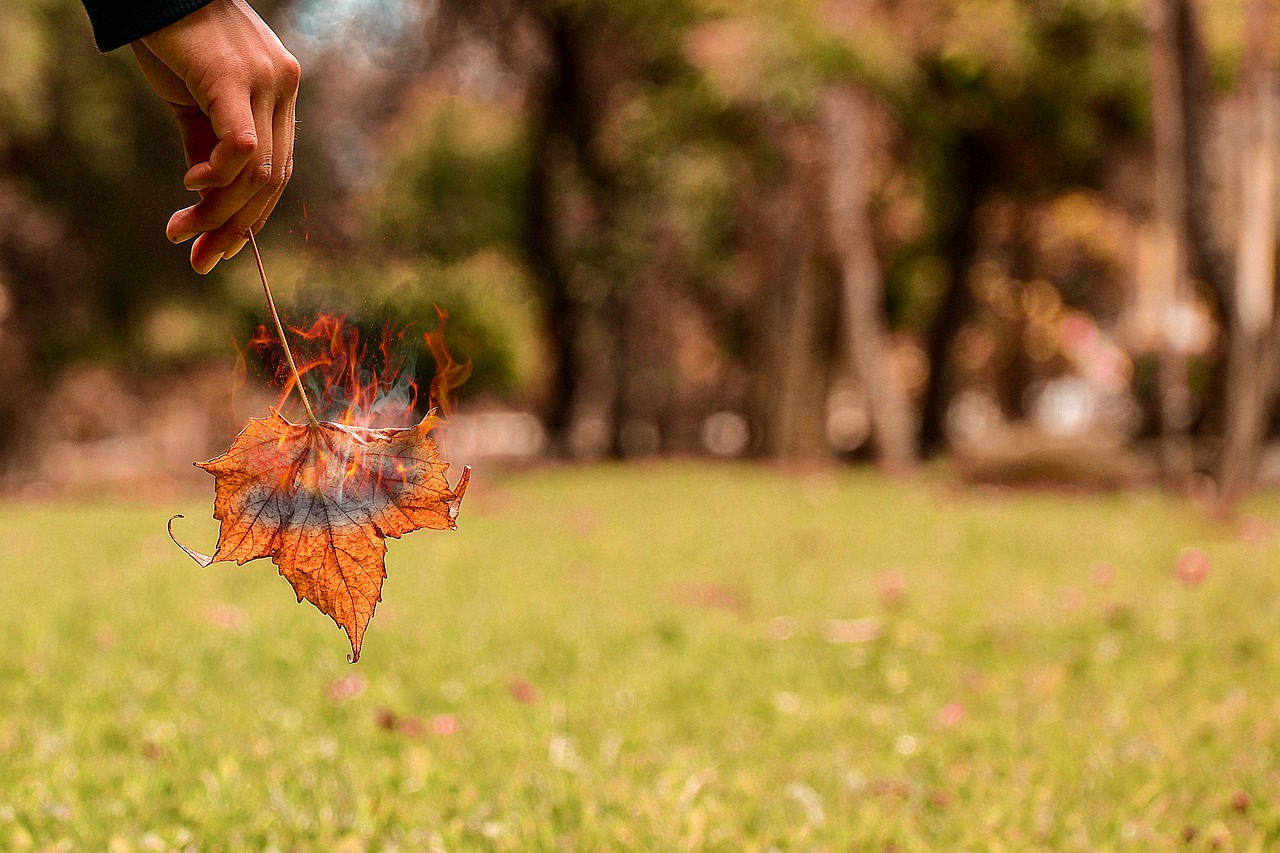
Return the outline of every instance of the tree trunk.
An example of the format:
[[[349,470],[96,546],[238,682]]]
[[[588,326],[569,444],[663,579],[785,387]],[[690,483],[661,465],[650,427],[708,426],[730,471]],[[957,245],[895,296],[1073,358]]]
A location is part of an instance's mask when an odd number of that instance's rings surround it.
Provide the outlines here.
[[[909,399],[891,371],[884,313],[884,285],[872,237],[867,180],[867,130],[871,119],[866,101],[854,90],[842,87],[829,91],[823,102],[823,125],[827,139],[827,217],[831,243],[839,271],[843,331],[856,373],[866,392],[872,436],[880,462],[891,469],[910,469],[917,460],[913,420]]]
[[[646,457],[668,449],[677,346],[673,313],[679,288],[685,276],[680,235],[669,226],[659,225],[648,235],[646,242],[650,249],[647,260],[619,305],[621,337],[619,352],[619,381],[613,418],[617,425],[615,454],[619,457]]]
[[[935,211],[939,221],[939,241],[949,280],[945,294],[929,330],[927,353],[930,371],[921,413],[920,444],[922,453],[929,455],[944,450],[946,442],[946,416],[951,397],[950,352],[952,344],[974,305],[968,283],[968,273],[976,252],[974,220],[988,189],[989,168],[980,144],[970,135],[964,135],[957,142],[952,160],[954,171],[952,192],[947,194],[951,209]]]
[[[1231,248],[1232,239],[1223,226],[1225,218],[1220,201],[1223,182],[1239,177],[1214,147],[1216,132],[1207,52],[1193,0],[1181,0],[1174,5],[1181,106],[1184,118],[1182,128],[1185,151],[1187,262],[1193,275],[1208,285],[1216,300],[1224,353],[1230,348],[1235,322],[1232,293],[1235,285],[1235,255]],[[1197,434],[1220,435],[1225,423],[1228,356],[1219,358],[1203,392],[1195,430]]]
[[[1170,8],[1170,24],[1176,31],[1168,36],[1176,42],[1177,81],[1182,118],[1180,130],[1183,148],[1186,207],[1184,215],[1188,241],[1186,248],[1187,260],[1196,276],[1208,284],[1220,304],[1224,333],[1229,334],[1232,320],[1226,309],[1235,276],[1230,241],[1224,231],[1216,200],[1222,172],[1211,143],[1214,121],[1207,53],[1193,0],[1159,0],[1160,5]]]
[[[533,136],[525,215],[524,248],[531,268],[542,284],[554,367],[545,419],[554,450],[561,454],[616,454],[619,448],[617,415],[621,385],[623,300],[615,270],[606,270],[599,261],[610,257],[614,238],[614,213],[618,196],[616,175],[595,153],[607,80],[592,79],[587,55],[600,35],[596,20],[559,9],[534,7],[533,13],[543,32],[549,64],[539,89],[531,96]],[[571,183],[578,179],[596,219],[582,246],[569,246],[555,227],[561,215],[557,186]],[[579,430],[584,413],[602,426]]]
[[[1275,90],[1275,41],[1270,32],[1276,21],[1275,0],[1248,0],[1242,81],[1246,113],[1241,163],[1241,215],[1236,257],[1234,291],[1223,312],[1231,315],[1228,344],[1223,446],[1219,466],[1219,488],[1223,499],[1231,503],[1245,491],[1255,475],[1269,416],[1274,404],[1275,360],[1276,208],[1276,148],[1278,141]]]
[[[778,125],[772,129],[784,165],[775,186],[762,200],[769,213],[763,229],[767,240],[760,294],[756,377],[756,418],[762,429],[762,453],[776,459],[811,460],[828,458],[833,454],[826,439],[826,415],[833,332],[833,296],[829,271],[817,261],[820,211],[816,210],[814,187],[818,185],[813,153],[815,142],[808,128]]]
[[[791,212],[785,228],[777,236],[778,266],[775,287],[772,300],[777,331],[775,357],[775,393],[767,447],[769,454],[778,459],[821,459],[831,455],[825,432],[825,412],[829,381],[829,325],[831,317],[825,284],[827,279],[814,261],[811,234],[812,220],[804,213],[802,200],[796,199],[801,209]]]
[[[556,247],[554,199],[551,190],[551,178],[555,168],[552,141],[553,129],[550,104],[539,104],[539,114],[534,119],[533,147],[526,182],[526,201],[523,238],[525,255],[532,271],[542,287],[548,338],[551,350],[552,373],[544,419],[554,452],[559,455],[565,452],[571,407],[576,395],[577,366],[574,355],[579,323],[578,312],[568,293],[566,276],[560,264]]]
[[[1187,232],[1187,169],[1186,118],[1184,109],[1181,41],[1182,23],[1190,15],[1186,0],[1148,0],[1148,13],[1151,41],[1153,130],[1155,154],[1155,286],[1161,287],[1162,319],[1157,381],[1162,474],[1168,483],[1180,482],[1192,469],[1192,456],[1188,431],[1191,418],[1191,398],[1187,388],[1185,359],[1172,336],[1174,311],[1186,294]]]

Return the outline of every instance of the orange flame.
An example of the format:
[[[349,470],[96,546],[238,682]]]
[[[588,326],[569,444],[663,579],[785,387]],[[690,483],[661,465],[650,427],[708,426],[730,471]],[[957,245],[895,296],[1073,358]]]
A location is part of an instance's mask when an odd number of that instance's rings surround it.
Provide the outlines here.
[[[298,370],[319,418],[348,426],[406,427],[413,422],[419,395],[407,326],[397,331],[389,325],[380,330],[376,346],[361,338],[360,330],[343,315],[323,314],[308,328],[289,327]],[[471,374],[471,361],[460,365],[451,357],[444,340],[446,313],[437,307],[440,321],[436,330],[423,336],[436,362],[436,372],[430,384],[429,401],[446,418],[456,410],[455,391]],[[283,389],[278,407],[282,408],[297,384],[283,362],[276,334],[261,325],[250,342]]]
[[[436,365],[436,371],[430,385],[429,394],[433,406],[438,407],[442,419],[447,419],[456,412],[456,398],[454,392],[470,378],[473,367],[471,359],[461,364],[454,361],[445,343],[445,333],[448,317],[448,313],[437,305],[438,324],[436,330],[424,334],[423,339],[432,355]]]

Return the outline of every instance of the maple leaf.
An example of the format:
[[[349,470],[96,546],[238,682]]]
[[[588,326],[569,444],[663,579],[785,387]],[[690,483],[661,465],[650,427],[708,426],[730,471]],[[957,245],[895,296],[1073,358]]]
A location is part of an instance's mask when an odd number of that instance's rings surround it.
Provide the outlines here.
[[[358,662],[364,633],[380,598],[385,573],[386,536],[397,538],[416,529],[456,529],[456,519],[471,473],[466,467],[456,487],[450,488],[444,473],[448,466],[427,434],[436,421],[431,413],[414,427],[376,429],[321,422],[293,424],[272,408],[268,417],[251,419],[224,455],[197,465],[215,476],[215,518],[222,522],[215,554],[205,555],[173,540],[199,564],[206,567],[216,561],[244,562],[268,555],[293,587],[299,603],[305,598],[346,631],[352,650],[349,662]]]

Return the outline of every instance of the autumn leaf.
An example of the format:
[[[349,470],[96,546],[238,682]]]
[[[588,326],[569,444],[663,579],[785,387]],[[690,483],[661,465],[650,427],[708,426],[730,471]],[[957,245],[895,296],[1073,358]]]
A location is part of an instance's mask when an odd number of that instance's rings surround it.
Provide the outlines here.
[[[211,557],[174,541],[200,565],[233,560],[239,564],[269,556],[293,587],[299,601],[308,600],[346,631],[351,645],[350,662],[358,661],[364,633],[380,599],[385,570],[386,537],[397,538],[416,529],[456,529],[456,519],[471,471],[466,467],[456,487],[451,489],[443,472],[447,469],[428,433],[435,421],[431,413],[413,428],[376,429],[321,422],[293,424],[273,408],[268,417],[252,419],[224,455],[197,465],[215,475],[215,518],[221,522],[217,548]]]

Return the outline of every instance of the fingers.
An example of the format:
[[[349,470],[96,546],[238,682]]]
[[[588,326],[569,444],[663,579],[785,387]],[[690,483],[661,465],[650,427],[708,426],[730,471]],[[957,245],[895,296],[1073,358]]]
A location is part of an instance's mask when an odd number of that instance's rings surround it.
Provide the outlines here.
[[[191,246],[191,263],[194,270],[203,275],[207,274],[221,261],[237,254],[247,242],[249,231],[259,231],[265,220],[260,214],[275,193],[282,192],[282,188],[278,191],[266,187],[220,228],[200,235]]]
[[[220,262],[237,254],[245,245],[249,231],[258,232],[274,210],[292,174],[293,158],[294,100],[290,98],[276,104],[270,123],[271,154],[268,160],[252,159],[246,165],[249,175],[242,187],[253,191],[251,198],[225,216],[225,220],[205,233],[192,245],[192,267],[204,275]],[[221,217],[240,200],[230,193],[240,188],[239,179],[226,189],[215,188],[206,191],[202,202],[187,210],[193,211],[207,202],[210,221]]]
[[[206,115],[196,106],[170,106],[179,130],[186,162],[188,167],[207,161],[219,141]]]
[[[265,98],[259,100],[250,114],[255,118],[248,131],[238,130],[242,142],[236,143],[236,150],[224,155],[224,164],[230,156],[241,162],[238,169],[229,181],[210,187],[197,204],[178,211],[170,219],[165,233],[172,242],[183,242],[198,234],[217,230],[238,214],[271,182],[275,172],[272,162],[272,130],[274,105]],[[252,149],[245,158],[238,149],[245,145],[244,140],[251,137],[253,141]],[[197,169],[201,164],[196,164],[191,170]]]
[[[269,158],[270,138],[262,139],[260,117],[254,114],[250,90],[224,92],[210,104],[208,120],[217,142],[204,160],[192,164],[184,177],[184,184],[188,190],[229,187],[266,145]]]
[[[294,160],[293,152],[295,140],[295,98],[290,98],[277,107],[273,127],[273,145],[276,163],[280,170],[278,174],[273,175],[272,185],[276,187],[253,226],[254,234],[263,226],[276,207],[293,174]]]
[[[150,84],[170,106],[179,125],[188,168],[182,180],[187,188],[199,192],[201,200],[171,216],[165,233],[175,243],[196,238],[191,250],[192,267],[203,274],[239,248],[249,230],[259,228],[274,209],[292,172],[293,112],[300,80],[300,66],[271,30],[244,0],[214,0],[134,44],[134,53]]]
[[[267,220],[276,207],[291,177],[293,168],[293,160],[291,154],[284,169],[284,176],[277,189],[271,194],[257,219],[249,229],[255,236],[265,225]],[[247,233],[241,232],[241,236],[231,249],[223,254],[221,260],[229,260],[241,251],[248,242]],[[252,209],[254,205],[246,205],[246,210]]]

